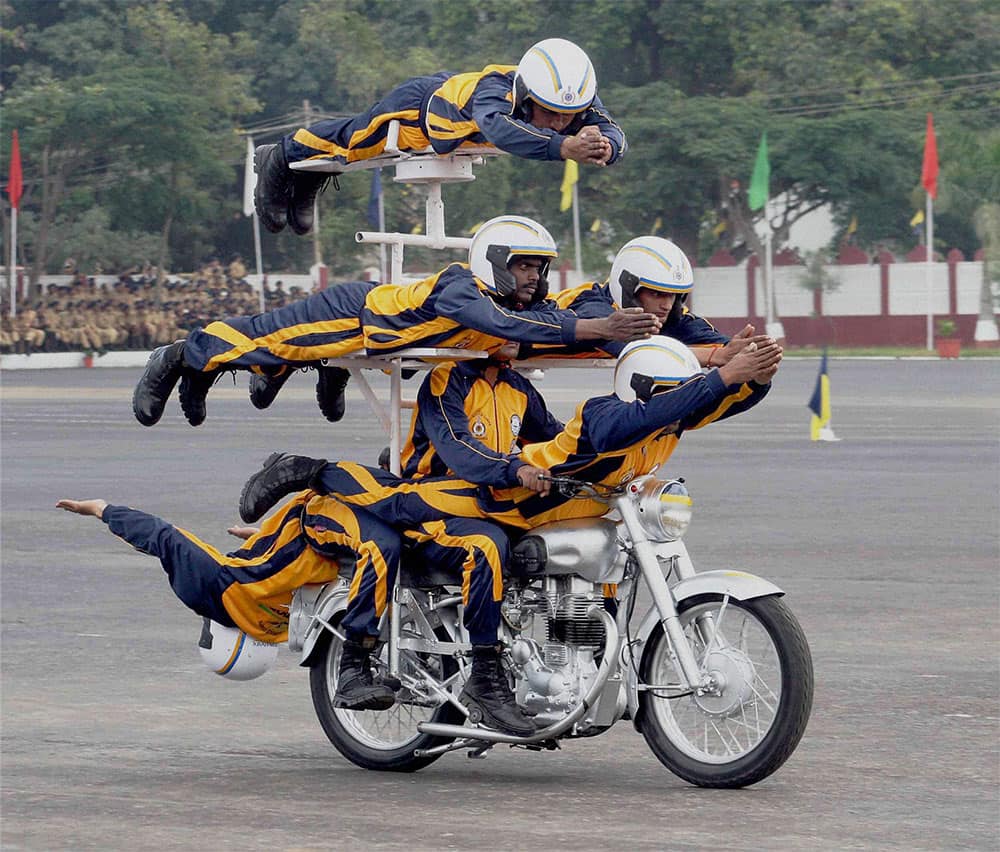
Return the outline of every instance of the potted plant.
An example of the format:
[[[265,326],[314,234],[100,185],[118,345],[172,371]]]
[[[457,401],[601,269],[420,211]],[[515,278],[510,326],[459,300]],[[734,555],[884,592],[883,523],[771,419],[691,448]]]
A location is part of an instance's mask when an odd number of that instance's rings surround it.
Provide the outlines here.
[[[943,318],[936,321],[935,347],[940,358],[949,358],[956,359],[960,357],[961,340],[956,335],[956,323],[951,318]]]

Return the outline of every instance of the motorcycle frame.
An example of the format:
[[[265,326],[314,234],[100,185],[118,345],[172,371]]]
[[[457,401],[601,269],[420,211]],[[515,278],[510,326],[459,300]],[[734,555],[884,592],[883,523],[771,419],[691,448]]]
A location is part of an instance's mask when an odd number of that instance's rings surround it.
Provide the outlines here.
[[[616,619],[596,604],[587,611],[587,617],[603,622],[606,633],[605,652],[593,684],[581,701],[565,717],[529,737],[520,737],[485,728],[424,722],[417,725],[420,732],[458,740],[440,749],[448,751],[479,743],[535,744],[554,740],[569,731],[600,699],[611,678],[623,669],[627,703],[634,724],[638,724],[639,694],[648,686],[639,682],[639,661],[656,626],[663,627],[682,680],[678,688],[695,691],[711,691],[715,685],[709,673],[703,673],[681,625],[677,605],[690,597],[711,594],[738,600],[785,594],[777,585],[747,572],[719,570],[697,573],[683,541],[653,542],[643,529],[634,498],[638,486],[631,486],[608,501],[618,512],[639,572],[622,583],[635,583],[641,575],[654,600],[634,635],[629,631],[630,608],[621,606]],[[448,593],[432,603],[431,610],[443,611],[454,607],[458,623],[446,626],[454,641],[431,640],[401,635],[401,620],[395,616],[404,605],[421,624],[423,634],[433,635],[433,629],[424,616],[414,590],[399,586],[398,577],[392,593],[392,604],[382,616],[388,637],[388,653],[391,673],[399,677],[399,650],[450,655],[464,668],[463,658],[472,649],[462,621],[461,595]],[[308,666],[324,630],[343,638],[331,622],[337,613],[347,608],[347,584],[339,581],[303,595],[291,609],[313,605],[303,637],[290,635],[289,648],[302,651],[300,665]],[[630,664],[623,661],[622,644],[628,635]],[[448,700],[467,714],[467,710],[448,692]]]

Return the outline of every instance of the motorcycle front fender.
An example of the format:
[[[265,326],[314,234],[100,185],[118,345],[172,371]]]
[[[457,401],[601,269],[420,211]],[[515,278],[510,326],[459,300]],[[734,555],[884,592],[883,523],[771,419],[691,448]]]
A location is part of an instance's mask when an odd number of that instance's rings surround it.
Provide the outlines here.
[[[290,609],[289,640],[289,649],[293,651],[301,650],[300,665],[306,667],[311,666],[311,659],[326,628],[323,623],[330,624],[336,615],[346,609],[349,586],[344,581],[318,585],[305,586],[295,592]]]
[[[782,589],[766,579],[745,572],[733,570],[714,570],[701,573],[680,581],[671,587],[671,593],[678,609],[684,600],[707,594],[726,595],[734,599],[743,601],[757,598],[784,594]],[[660,616],[655,607],[648,611],[630,643],[631,653],[627,649],[624,654],[629,655],[623,668],[626,674],[626,683],[628,706],[633,724],[638,728],[639,691],[638,686],[638,666],[650,637],[660,620]],[[634,659],[635,665],[627,664]]]

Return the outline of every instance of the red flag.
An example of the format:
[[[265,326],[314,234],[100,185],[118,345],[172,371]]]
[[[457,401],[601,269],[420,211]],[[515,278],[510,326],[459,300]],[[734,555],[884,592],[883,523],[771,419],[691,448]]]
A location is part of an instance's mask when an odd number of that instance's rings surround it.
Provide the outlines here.
[[[17,129],[14,129],[12,136],[11,158],[7,193],[10,199],[11,207],[17,210],[23,189],[22,171]]]
[[[937,180],[939,171],[937,147],[932,114],[927,113],[927,122],[925,146],[921,179],[922,185],[932,199],[936,199],[937,191]]]

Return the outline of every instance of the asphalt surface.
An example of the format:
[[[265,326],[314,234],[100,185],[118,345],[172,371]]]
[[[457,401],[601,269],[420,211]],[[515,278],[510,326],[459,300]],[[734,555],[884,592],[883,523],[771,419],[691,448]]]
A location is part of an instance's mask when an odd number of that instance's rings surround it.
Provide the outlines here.
[[[346,421],[330,426],[317,413],[309,374],[293,377],[271,410],[257,413],[245,399],[245,385],[219,384],[209,397],[209,420],[197,430],[186,425],[174,400],[160,425],[146,430],[131,418],[130,395],[138,370],[51,370],[2,373],[2,815],[0,845],[4,850],[371,849],[802,849],[983,850],[1000,848],[1000,528],[1000,361],[830,361],[834,429],[841,442],[810,443],[807,406],[818,362],[787,360],[768,399],[751,413],[685,436],[671,470],[686,477],[696,506],[688,543],[698,568],[739,567],[781,584],[810,641],[817,676],[813,715],[801,744],[783,768],[755,788],[706,792],[665,771],[627,721],[597,738],[568,743],[556,754],[495,749],[483,762],[453,753],[414,775],[387,775],[356,769],[329,745],[312,711],[306,672],[285,649],[275,670],[254,683],[229,683],[202,668],[196,648],[199,620],[172,596],[156,560],[133,552],[96,521],[54,510],[56,499],[100,496],[153,511],[229,550],[225,527],[236,520],[236,502],[244,479],[275,448],[372,463],[385,441],[353,385]],[[609,375],[550,372],[539,385],[559,416],[606,383]]]

